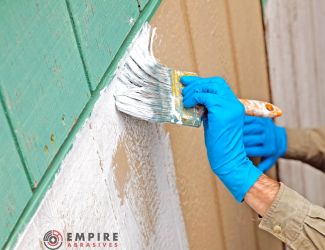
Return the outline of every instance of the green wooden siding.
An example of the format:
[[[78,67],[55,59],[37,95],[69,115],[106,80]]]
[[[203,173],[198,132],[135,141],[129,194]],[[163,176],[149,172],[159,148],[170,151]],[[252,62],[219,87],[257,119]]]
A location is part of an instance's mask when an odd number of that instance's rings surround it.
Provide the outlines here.
[[[109,83],[113,76],[119,61],[124,54],[135,35],[145,21],[150,19],[159,4],[160,0],[124,0],[120,1],[104,0],[86,0],[82,1],[72,0],[25,0],[17,1],[5,0],[0,3],[0,139],[0,186],[3,191],[0,201],[0,249],[12,249],[18,237],[37,209],[58,170],[62,160],[71,147],[74,137],[89,115],[103,87]]]
[[[27,167],[36,186],[75,122],[90,96],[89,90],[76,43],[65,2],[49,0],[39,1],[34,0],[16,1],[7,0],[0,3],[0,46],[1,50],[0,57],[1,64],[0,71],[0,84],[5,102]]]
[[[32,194],[29,184],[24,172],[24,169],[21,162],[13,140],[12,135],[1,104],[0,105],[0,155],[0,188],[1,192],[0,207],[0,249],[8,237],[22,211]]]
[[[150,0],[138,0],[138,4],[141,11],[142,10],[148,2]]]
[[[96,1],[94,0],[88,1],[68,0],[77,34],[78,39],[81,49],[84,61],[87,69],[92,91],[96,88],[108,66],[111,63],[119,48],[137,19],[139,12],[137,1],[124,0],[118,1],[117,5],[115,1],[107,0]]]

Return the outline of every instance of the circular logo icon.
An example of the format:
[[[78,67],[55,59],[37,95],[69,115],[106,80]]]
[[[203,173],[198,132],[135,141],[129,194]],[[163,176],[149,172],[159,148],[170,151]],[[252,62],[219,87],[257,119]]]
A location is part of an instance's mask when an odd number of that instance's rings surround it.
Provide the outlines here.
[[[63,238],[60,232],[55,230],[50,230],[45,234],[43,238],[43,242],[46,247],[51,250],[54,250],[60,248],[63,242]]]

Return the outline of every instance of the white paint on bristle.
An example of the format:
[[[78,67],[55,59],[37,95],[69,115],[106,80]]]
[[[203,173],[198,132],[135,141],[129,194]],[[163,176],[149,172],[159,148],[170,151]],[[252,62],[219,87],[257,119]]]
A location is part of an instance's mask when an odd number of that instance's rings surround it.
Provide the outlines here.
[[[117,108],[121,111],[132,116],[148,121],[159,122],[170,122],[174,116],[173,110],[175,109],[174,100],[172,95],[171,78],[171,70],[158,62],[154,56],[152,47],[155,34],[155,29],[152,29],[148,23],[145,23],[140,31],[133,41],[124,59],[120,63],[117,72],[117,76],[119,80],[119,88],[115,95]]]
[[[56,176],[53,185],[46,195],[32,219],[20,237],[15,249],[29,250],[44,249],[43,240],[44,234],[50,230],[55,229],[62,233],[65,240],[67,232],[78,233],[90,233],[119,232],[119,247],[115,248],[100,247],[95,249],[189,249],[178,195],[176,187],[175,173],[169,137],[161,126],[132,118],[122,114],[116,111],[114,98],[112,93],[120,86],[120,81],[115,77],[109,87],[103,90],[99,99],[94,106],[94,110],[77,135],[72,148],[61,164],[60,171]],[[122,168],[121,160],[114,160],[120,149],[124,150],[127,171]],[[122,186],[119,183],[117,172],[122,172],[126,177]],[[67,248],[64,241],[62,249],[89,249],[84,247]]]

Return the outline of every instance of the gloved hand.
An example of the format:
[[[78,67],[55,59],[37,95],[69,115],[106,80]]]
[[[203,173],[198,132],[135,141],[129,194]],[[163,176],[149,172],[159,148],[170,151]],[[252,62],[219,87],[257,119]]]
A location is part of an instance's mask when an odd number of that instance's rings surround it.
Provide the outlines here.
[[[262,171],[255,167],[251,161],[247,158],[243,142],[244,107],[236,97],[224,79],[218,77],[204,78],[193,76],[185,76],[180,79],[185,86],[182,92],[183,96],[183,104],[185,108],[190,108],[200,104],[204,105],[208,110],[207,114],[203,119],[205,135],[205,142],[208,156],[211,167],[214,172],[231,192],[238,202],[241,202],[250,188],[258,179],[262,175]]]
[[[265,118],[246,116],[244,122],[244,143],[246,152],[249,157],[262,157],[261,163],[258,166],[259,169],[264,172],[270,169],[275,163],[279,157],[285,155],[287,148],[287,137],[285,128],[275,125],[271,118]]]

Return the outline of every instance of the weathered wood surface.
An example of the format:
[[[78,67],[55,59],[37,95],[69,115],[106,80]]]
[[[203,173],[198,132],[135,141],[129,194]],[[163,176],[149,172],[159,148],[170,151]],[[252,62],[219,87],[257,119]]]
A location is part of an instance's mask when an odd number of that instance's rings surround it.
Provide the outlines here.
[[[148,1],[141,1],[141,7],[137,1],[84,1],[77,4],[73,1],[34,1],[3,1],[0,6],[1,19],[0,60],[0,77],[1,97],[8,114],[12,127],[13,136],[3,136],[1,146],[9,150],[14,150],[13,145],[18,147],[16,151],[21,151],[22,160],[27,169],[26,174],[22,165],[19,166],[20,171],[17,175],[17,181],[6,169],[1,161],[2,174],[0,180],[5,186],[9,182],[16,185],[7,196],[13,196],[11,205],[15,202],[14,197],[21,195],[17,192],[21,189],[24,197],[25,184],[30,179],[30,186],[35,189],[41,179],[49,179],[44,174],[50,163],[59,164],[57,159],[62,159],[67,149],[62,150],[62,145],[67,146],[71,141],[71,130],[75,125],[81,113],[85,116],[84,108],[87,102],[96,98],[96,91],[91,99],[91,91],[94,91],[99,81],[90,82],[89,72],[97,74],[97,79],[101,79],[109,66],[126,37],[138,18],[140,6],[143,13],[148,12],[144,8]],[[21,198],[16,211],[7,210],[5,204],[2,208],[0,216],[4,218],[8,217],[8,223],[5,234],[0,235],[6,240],[10,233],[9,227],[13,226],[17,221],[19,214],[26,204],[28,199]],[[28,212],[24,212],[17,228],[23,227],[37,207],[35,206],[28,207]],[[142,22],[154,11],[157,1],[153,0],[149,12],[144,15]],[[14,237],[10,238],[10,247],[19,232],[15,230]],[[38,205],[37,199],[34,194],[31,200]],[[78,36],[77,32],[79,28],[85,31]],[[89,53],[83,53],[82,44]],[[17,137],[17,145],[14,144],[13,137]],[[4,196],[3,203],[8,202]],[[90,61],[94,63],[85,65]],[[12,157],[17,157],[13,152]]]
[[[141,11],[149,0],[119,1],[120,7],[112,1],[47,1],[43,2],[21,3],[6,1],[0,6],[1,20],[5,20],[0,26],[5,38],[0,40],[0,45],[8,52],[0,54],[4,67],[0,68],[0,83],[27,167],[35,183],[40,179],[49,163],[68,134],[90,95],[89,89],[94,90],[132,26],[139,14],[138,3]],[[17,248],[23,250],[28,243],[35,244],[33,236],[40,238],[50,225],[69,226],[73,229],[97,228],[107,230],[102,218],[107,215],[107,221],[116,219],[114,226],[123,228],[127,235],[131,229],[130,239],[138,239],[141,246],[154,246],[156,242],[163,249],[169,246],[182,249],[187,247],[173,174],[173,163],[170,157],[169,140],[159,128],[145,123],[121,122],[128,128],[126,133],[131,141],[112,150],[111,138],[116,138],[111,124],[118,124],[114,129],[119,130],[121,120],[115,114],[112,96],[102,102],[102,107],[95,121],[99,123],[93,129],[91,124],[77,141],[75,148],[65,162],[63,173],[44,202],[44,206],[30,224],[31,234],[24,234]],[[195,71],[205,76],[218,74],[225,77],[237,93],[243,97],[251,97],[268,100],[269,96],[260,7],[260,2],[255,0],[245,4],[238,0],[198,1],[164,0],[153,22],[158,28],[159,41],[156,51],[158,56],[171,67]],[[177,185],[186,226],[186,233],[192,249],[281,249],[281,243],[270,236],[258,231],[256,215],[244,205],[239,205],[211,172],[205,153],[202,130],[169,126],[176,170]],[[134,224],[121,223],[123,216],[116,218],[114,214],[105,213],[114,202],[114,211],[125,213],[137,220]],[[79,221],[80,216],[86,214],[90,207],[96,209],[95,221]],[[173,242],[163,243],[169,229],[175,231]],[[87,197],[80,206],[75,206],[75,202],[83,198],[83,190]],[[18,29],[10,29],[6,23],[14,23]],[[150,164],[142,166],[142,159],[148,160]],[[129,178],[131,166],[135,179]],[[166,234],[154,234],[163,228]],[[82,177],[75,176],[73,171],[77,171]],[[113,115],[111,122],[105,119]],[[113,133],[104,137],[101,133]],[[109,99],[110,107],[106,106]],[[81,165],[83,171],[78,171]]]
[[[21,235],[17,244],[13,249],[20,250],[46,249],[42,242],[44,234],[51,228],[55,228],[65,237],[67,232],[91,232],[96,233],[111,232],[119,232],[118,247],[112,249],[141,250],[146,249],[169,250],[188,250],[187,238],[176,185],[175,171],[169,136],[165,132],[162,125],[154,124],[136,119],[117,112],[113,94],[119,86],[119,81],[115,79],[110,84],[101,94],[90,117],[84,124],[78,133],[71,149],[62,163],[61,169],[34,217]],[[65,238],[62,249],[72,249]],[[91,248],[97,249],[110,249],[103,246]],[[73,249],[90,249],[84,246]],[[90,245],[98,241],[94,239]]]
[[[139,12],[137,0],[124,0],[116,2],[117,1],[83,1],[67,0],[71,9],[72,18],[75,26],[78,41],[89,78],[91,89],[94,90],[100,81],[108,66],[112,61],[123,41],[134,24],[139,14]],[[142,1],[140,6],[144,6],[144,1]]]
[[[2,247],[17,221],[32,193],[27,179],[25,175],[24,169],[16,148],[4,111],[0,102],[0,189],[1,193],[0,204],[0,248]]]
[[[77,47],[65,1],[8,1],[1,1],[0,10],[0,46],[1,50],[0,57],[0,84],[4,100],[25,162],[35,187],[68,134],[90,96],[89,90]]]
[[[137,0],[138,2],[138,4],[141,11],[149,1],[150,0]]]
[[[283,109],[284,113],[283,118],[277,120],[279,124],[290,127],[316,127],[325,125],[325,113],[323,109],[325,105],[325,35],[324,31],[325,11],[325,2],[321,0],[314,0],[310,1],[296,0],[283,1],[279,0],[273,0],[267,2],[265,10],[265,18],[267,45],[273,101]],[[317,204],[325,207],[325,197],[323,193],[325,189],[325,175],[313,169],[309,166],[296,161],[280,160],[280,176],[282,181],[302,194]]]

